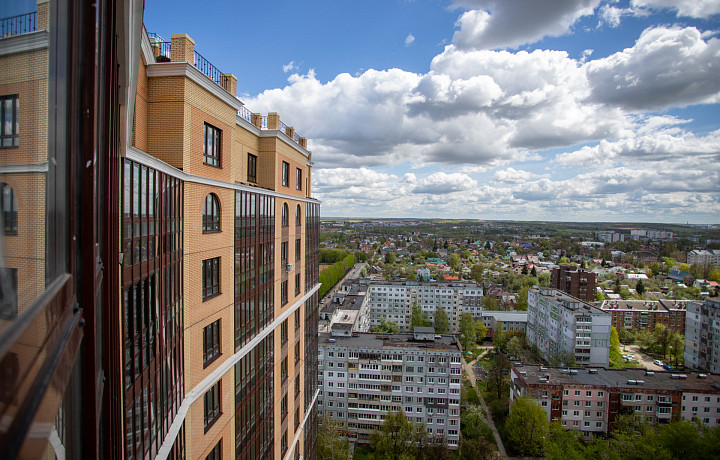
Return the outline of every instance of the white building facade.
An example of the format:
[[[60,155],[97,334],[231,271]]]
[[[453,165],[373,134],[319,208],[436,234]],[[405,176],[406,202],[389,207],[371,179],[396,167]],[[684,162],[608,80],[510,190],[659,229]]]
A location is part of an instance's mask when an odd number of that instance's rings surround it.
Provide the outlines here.
[[[527,342],[537,346],[542,357],[551,364],[573,364],[604,367],[609,367],[609,357],[611,322],[611,315],[589,304],[558,290],[549,288],[536,288],[529,291],[528,295]]]
[[[716,298],[708,298],[703,302],[688,302],[685,320],[685,340],[684,363],[686,367],[720,374],[720,301]]]

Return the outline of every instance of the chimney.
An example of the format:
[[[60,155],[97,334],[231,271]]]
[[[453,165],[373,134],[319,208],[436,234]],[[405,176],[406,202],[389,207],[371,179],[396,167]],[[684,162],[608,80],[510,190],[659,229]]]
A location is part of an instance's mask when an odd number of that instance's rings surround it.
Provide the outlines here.
[[[173,34],[171,37],[171,62],[186,62],[192,65],[195,63],[194,52],[195,41],[187,34]]]

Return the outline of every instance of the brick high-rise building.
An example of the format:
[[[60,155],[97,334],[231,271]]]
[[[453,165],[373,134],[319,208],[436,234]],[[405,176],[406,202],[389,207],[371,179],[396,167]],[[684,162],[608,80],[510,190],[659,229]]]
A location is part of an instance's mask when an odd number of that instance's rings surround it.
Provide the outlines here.
[[[596,281],[595,273],[584,270],[571,265],[562,265],[552,269],[551,276],[551,287],[562,291],[570,295],[586,302],[592,302],[596,300]]]
[[[0,21],[0,214],[2,222],[0,269],[0,458],[216,458],[256,459],[315,458],[316,440],[319,202],[311,197],[312,156],[305,141],[275,113],[251,113],[237,97],[236,76],[221,72],[197,53],[191,36],[174,34],[169,42],[147,34],[142,25],[143,2],[136,0],[38,0],[37,11]]]

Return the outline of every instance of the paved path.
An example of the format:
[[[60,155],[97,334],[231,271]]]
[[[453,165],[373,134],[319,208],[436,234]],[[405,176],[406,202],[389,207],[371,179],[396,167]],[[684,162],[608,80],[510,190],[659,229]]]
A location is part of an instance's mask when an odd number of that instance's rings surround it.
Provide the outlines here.
[[[468,364],[463,357],[463,366],[468,376],[468,378],[472,386],[475,390],[479,399],[481,407],[486,415],[486,420],[493,433],[499,453],[500,457],[504,459],[509,459],[501,438],[492,418],[490,411],[484,400],[482,393],[478,390],[473,367],[475,363],[489,352],[494,347],[488,347],[475,359]]]

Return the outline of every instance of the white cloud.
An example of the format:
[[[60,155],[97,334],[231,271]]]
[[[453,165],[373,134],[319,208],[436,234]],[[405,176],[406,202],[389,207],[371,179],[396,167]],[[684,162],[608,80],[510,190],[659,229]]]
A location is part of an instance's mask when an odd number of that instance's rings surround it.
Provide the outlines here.
[[[404,41],[406,47],[411,45],[415,40],[415,38],[411,33],[409,34],[408,34]]]
[[[283,71],[284,73],[288,73],[292,71],[296,71],[298,68],[298,66],[293,62],[295,61],[291,61],[287,64],[282,66]]]
[[[412,191],[415,193],[440,194],[446,194],[456,192],[471,190],[477,186],[477,182],[465,174],[459,173],[451,173],[437,172],[418,182],[416,186]]]
[[[653,10],[670,9],[675,11],[678,17],[706,18],[720,13],[720,0],[631,0],[631,6],[637,9],[649,9]]]
[[[517,184],[526,182],[530,180],[534,175],[533,173],[527,171],[521,170],[517,170],[511,167],[504,170],[500,170],[496,171],[493,177],[493,182],[511,184]]]
[[[485,49],[514,48],[521,45],[535,42],[547,36],[560,36],[568,33],[577,20],[593,13],[600,0],[464,0],[455,2],[456,7],[472,8],[462,14],[457,23],[458,30],[454,33],[453,42],[461,49]]]
[[[600,13],[601,21],[599,25],[606,24],[612,28],[616,28],[620,25],[622,17],[624,16],[636,14],[636,11],[630,8],[620,8],[606,4],[600,8]]]
[[[643,32],[633,47],[604,58],[592,61],[586,64],[587,75],[592,89],[592,100],[636,111],[664,109],[673,106],[684,106],[701,103],[714,103],[720,101],[720,40],[712,38],[706,42],[695,27],[677,28],[658,27],[647,29]]]

